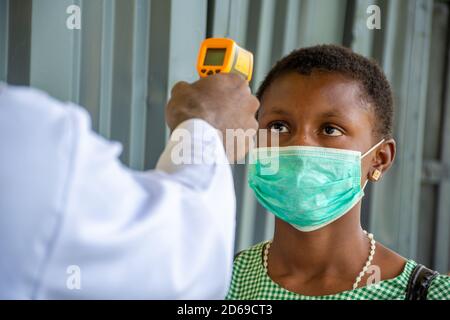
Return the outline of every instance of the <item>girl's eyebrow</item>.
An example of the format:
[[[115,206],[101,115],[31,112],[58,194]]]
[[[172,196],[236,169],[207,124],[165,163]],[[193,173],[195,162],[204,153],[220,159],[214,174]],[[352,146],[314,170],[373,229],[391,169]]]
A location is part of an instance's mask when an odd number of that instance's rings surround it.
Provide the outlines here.
[[[329,110],[322,113],[320,115],[321,118],[340,118],[349,119],[348,114],[339,110],[333,109],[334,110]]]
[[[283,115],[290,116],[290,113],[283,108],[279,107],[273,107],[269,109],[267,113],[270,114],[274,114],[272,113]]]

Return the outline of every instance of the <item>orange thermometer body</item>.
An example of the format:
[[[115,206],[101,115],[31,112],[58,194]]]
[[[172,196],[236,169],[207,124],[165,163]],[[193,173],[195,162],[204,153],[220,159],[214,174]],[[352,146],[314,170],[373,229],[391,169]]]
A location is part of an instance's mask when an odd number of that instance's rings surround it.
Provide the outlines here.
[[[200,48],[197,64],[197,70],[201,78],[218,73],[233,73],[241,75],[248,81],[250,81],[252,77],[253,67],[253,54],[250,52],[238,46],[232,39],[222,38],[208,38],[203,41]]]

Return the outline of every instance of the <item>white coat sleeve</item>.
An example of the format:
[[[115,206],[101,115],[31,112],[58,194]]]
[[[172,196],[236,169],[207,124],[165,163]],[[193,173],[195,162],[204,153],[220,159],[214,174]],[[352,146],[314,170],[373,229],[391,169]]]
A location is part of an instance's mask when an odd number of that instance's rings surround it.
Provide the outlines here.
[[[223,299],[226,293],[231,276],[235,222],[235,200],[231,169],[227,162],[221,141],[213,127],[201,120],[189,120],[179,126],[171,137],[183,136],[191,148],[191,152],[180,151],[180,141],[170,140],[155,170],[144,172],[131,171],[118,160],[122,146],[103,139],[91,130],[89,115],[79,106],[61,103],[38,91],[9,87],[0,94],[0,147],[5,151],[0,163],[0,255],[8,259],[0,259],[0,298],[73,299],[109,298],[142,299]],[[188,163],[188,156],[195,164],[178,163],[182,160]],[[207,159],[201,159],[207,153]]]

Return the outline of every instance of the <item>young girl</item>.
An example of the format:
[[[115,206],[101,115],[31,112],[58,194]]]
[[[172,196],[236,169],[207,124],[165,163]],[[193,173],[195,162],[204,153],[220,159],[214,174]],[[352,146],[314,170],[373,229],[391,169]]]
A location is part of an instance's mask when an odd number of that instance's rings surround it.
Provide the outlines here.
[[[388,171],[395,157],[396,145],[392,137],[393,105],[391,88],[382,71],[375,63],[345,48],[331,45],[322,45],[294,51],[276,64],[261,85],[257,95],[261,102],[258,118],[260,128],[274,131],[279,134],[279,148],[268,148],[264,151],[277,150],[278,170],[271,174],[264,174],[263,160],[271,160],[270,152],[249,166],[249,183],[260,203],[270,212],[276,216],[274,240],[258,244],[242,252],[236,257],[228,299],[450,299],[450,277],[426,269],[388,249],[376,241],[376,237],[361,228],[360,218],[363,190],[368,182],[375,183]],[[260,154],[262,149],[256,149],[255,154]]]

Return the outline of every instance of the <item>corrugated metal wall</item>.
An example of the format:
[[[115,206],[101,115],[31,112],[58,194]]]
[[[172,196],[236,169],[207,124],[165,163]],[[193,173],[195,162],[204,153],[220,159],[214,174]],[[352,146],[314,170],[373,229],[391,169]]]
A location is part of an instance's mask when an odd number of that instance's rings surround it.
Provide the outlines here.
[[[363,54],[378,59],[394,86],[396,111],[395,134],[398,145],[398,156],[392,169],[376,187],[369,188],[363,207],[363,224],[373,232],[381,242],[403,254],[444,272],[450,270],[450,110],[448,68],[449,8],[446,2],[426,0],[142,0],[0,0],[0,80],[38,87],[63,100],[70,100],[85,106],[92,116],[93,126],[102,136],[121,141],[124,145],[123,161],[136,169],[152,168],[164,146],[167,136],[163,110],[172,86],[178,80],[197,80],[195,65],[198,47],[202,39],[208,36],[228,36],[255,53],[255,71],[252,86],[254,90],[275,61],[295,48],[322,43],[333,43],[346,45]],[[247,185],[245,166],[234,166],[238,204],[238,223],[237,250],[272,236],[274,219],[258,205]],[[67,7],[72,4],[80,5],[82,14],[81,30],[66,29]],[[373,4],[381,8],[381,30],[369,30],[366,26],[368,6]]]

